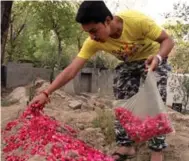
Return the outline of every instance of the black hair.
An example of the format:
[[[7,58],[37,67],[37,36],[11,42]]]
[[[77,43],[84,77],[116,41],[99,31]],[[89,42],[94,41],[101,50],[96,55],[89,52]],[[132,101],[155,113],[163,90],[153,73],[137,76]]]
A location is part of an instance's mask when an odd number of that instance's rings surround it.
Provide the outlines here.
[[[97,23],[102,22],[100,23],[104,23],[108,15],[112,20],[113,18],[113,17],[110,11],[107,7],[103,1],[85,1],[83,2],[82,2],[79,8],[76,16],[76,20],[78,23],[85,24],[92,22]]]

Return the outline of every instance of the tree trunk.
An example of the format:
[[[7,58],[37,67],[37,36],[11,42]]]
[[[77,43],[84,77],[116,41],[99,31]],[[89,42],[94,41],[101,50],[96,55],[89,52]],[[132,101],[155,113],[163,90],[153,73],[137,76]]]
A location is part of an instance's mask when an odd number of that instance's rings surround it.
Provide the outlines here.
[[[58,69],[60,69],[61,61],[62,48],[61,44],[61,40],[62,39],[58,38]]]
[[[187,111],[187,107],[189,100],[189,95],[187,93],[186,95],[186,99],[184,103],[184,113],[188,112]]]
[[[51,71],[50,76],[50,83],[52,83],[54,79],[54,67]]]
[[[52,83],[54,81],[55,75],[54,76],[55,71],[55,67],[56,63],[54,62],[51,68],[50,79],[50,83]]]
[[[61,58],[62,52],[63,50],[61,44],[62,40],[59,29],[58,29],[57,25],[54,21],[53,19],[52,21],[54,28],[53,26],[53,30],[57,37],[58,43],[58,50],[57,61],[58,69],[61,69],[61,60],[62,62]]]
[[[80,51],[81,47],[81,42],[79,37],[77,37],[77,41],[78,51]]]
[[[9,23],[10,32],[9,30],[10,34],[10,52],[8,54],[8,61],[11,62],[13,61],[13,55],[16,47],[16,43],[15,43],[17,39],[23,30],[25,26],[25,23],[20,26],[17,32],[13,30],[14,26],[13,27],[14,19],[12,19],[10,25]],[[26,19],[25,20],[26,22]]]
[[[8,32],[9,24],[10,22],[11,10],[13,2],[14,1],[1,1],[1,62],[3,65],[4,59],[5,48]]]
[[[11,62],[12,60],[12,55],[14,50],[13,47],[13,23],[10,23],[10,51],[8,55],[8,61]]]
[[[57,29],[55,28],[54,27],[54,31],[57,37],[58,43],[58,52],[57,59],[58,69],[60,69],[61,58],[62,52],[62,48],[61,44],[62,40]]]

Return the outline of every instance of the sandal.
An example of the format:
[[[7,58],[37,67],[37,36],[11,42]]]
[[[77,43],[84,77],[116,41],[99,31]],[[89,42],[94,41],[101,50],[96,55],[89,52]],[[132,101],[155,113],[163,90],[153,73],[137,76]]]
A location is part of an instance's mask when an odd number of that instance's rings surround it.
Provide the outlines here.
[[[117,152],[115,152],[111,155],[113,156],[117,156],[120,158],[116,159],[114,160],[116,161],[125,161],[127,159],[131,159],[135,157],[135,155],[121,154]]]

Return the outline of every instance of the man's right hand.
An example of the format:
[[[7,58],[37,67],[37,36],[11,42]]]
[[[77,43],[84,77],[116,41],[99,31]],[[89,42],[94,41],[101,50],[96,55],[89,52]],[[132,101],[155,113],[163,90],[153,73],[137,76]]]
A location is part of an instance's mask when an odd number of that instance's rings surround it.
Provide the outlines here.
[[[40,95],[35,96],[29,104],[30,104],[30,105],[34,103],[38,103],[42,105],[44,105],[49,102],[49,98],[43,93],[38,94]]]

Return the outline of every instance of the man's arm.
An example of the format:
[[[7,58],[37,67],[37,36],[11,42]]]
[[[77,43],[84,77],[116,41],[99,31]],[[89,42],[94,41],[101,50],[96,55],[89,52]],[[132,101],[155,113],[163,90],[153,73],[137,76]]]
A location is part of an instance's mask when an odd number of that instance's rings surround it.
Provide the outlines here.
[[[96,53],[97,49],[96,44],[95,46],[92,40],[87,39],[82,47],[82,48],[77,56],[72,62],[69,66],[64,69],[47,88],[38,95],[34,97],[30,104],[36,103],[43,104],[47,103],[49,100],[48,96],[54,92],[56,90],[63,86],[76,76],[76,75],[78,72],[84,65],[90,57]]]
[[[76,76],[76,75],[81,68],[83,67],[87,60],[87,59],[82,58],[78,57],[76,57],[68,67],[64,69],[48,87],[48,88],[38,95],[34,97],[30,103],[30,105],[34,103],[38,103],[42,105],[49,102],[49,98],[48,96],[54,92],[54,91],[62,86],[63,86]]]
[[[163,29],[160,35],[155,41],[159,42],[160,44],[160,49],[158,53],[157,52],[157,56],[149,56],[147,60],[146,61],[146,68],[149,64],[150,66],[149,70],[154,71],[159,64],[161,60],[167,58],[169,54],[174,46],[174,42],[172,38],[171,38]]]
[[[148,38],[159,43],[160,43],[160,47],[159,51],[156,56],[149,56],[146,62],[147,68],[150,64],[150,70],[155,70],[155,69],[158,65],[161,60],[167,57],[168,57],[169,54],[174,45],[174,43],[171,37],[167,34],[165,30],[164,30],[158,25],[157,25],[155,21],[149,17],[145,15],[142,15],[141,18],[140,22],[138,24],[140,25],[142,34],[143,36]]]
[[[169,54],[174,46],[174,42],[172,38],[163,30],[161,33],[161,35],[154,41],[156,41],[160,43],[160,49],[158,53],[162,58],[164,58],[168,57]]]
[[[50,94],[56,90],[57,89],[63,86],[76,76],[76,75],[81,68],[83,67],[87,60],[79,57],[76,57],[69,66],[64,69],[56,78],[52,83],[45,91],[46,92],[49,94]]]

